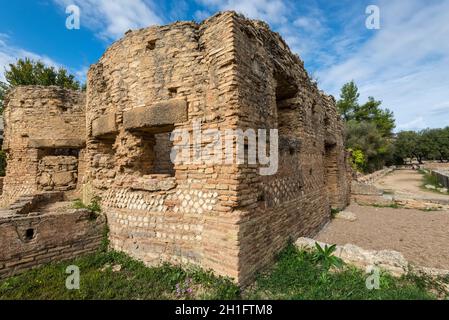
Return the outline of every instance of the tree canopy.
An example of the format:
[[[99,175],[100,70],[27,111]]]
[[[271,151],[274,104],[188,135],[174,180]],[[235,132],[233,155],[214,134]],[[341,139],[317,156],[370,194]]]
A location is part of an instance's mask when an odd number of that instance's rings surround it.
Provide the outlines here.
[[[398,133],[394,145],[395,149],[394,154],[395,160],[397,164],[401,164],[405,163],[409,160],[416,159],[420,164],[425,160],[438,160],[442,162],[449,161],[449,127],[441,129],[425,129],[417,132],[415,131],[403,131]]]
[[[0,82],[0,111],[3,111],[3,101],[6,94],[13,87],[21,85],[36,85],[49,86],[53,85],[69,89],[78,90],[82,89],[80,83],[76,80],[74,75],[68,73],[67,69],[61,68],[56,69],[51,66],[46,66],[42,61],[36,61],[26,58],[17,60],[17,62],[13,64],[9,64],[9,68],[6,68],[4,75],[7,82]]]
[[[342,87],[339,101],[337,103],[337,107],[341,116],[346,122],[346,147],[352,151],[353,155],[353,162],[356,169],[360,171],[369,172],[382,168],[388,162],[392,160],[393,154],[392,139],[395,126],[395,121],[393,113],[388,109],[381,108],[382,102],[369,97],[367,102],[360,104],[358,88],[355,83],[352,81]]]

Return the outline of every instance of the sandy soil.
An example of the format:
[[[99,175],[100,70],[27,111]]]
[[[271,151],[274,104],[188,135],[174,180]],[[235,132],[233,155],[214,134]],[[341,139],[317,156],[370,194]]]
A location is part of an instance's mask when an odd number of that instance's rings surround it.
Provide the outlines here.
[[[407,198],[425,200],[440,200],[449,201],[449,195],[440,194],[438,193],[421,189],[421,186],[423,182],[423,178],[421,174],[414,170],[396,170],[379,180],[375,185],[377,187],[384,190],[388,190],[393,191],[395,195]]]
[[[369,207],[352,204],[347,210],[357,214],[357,220],[353,222],[339,219],[335,219],[323,229],[315,239],[324,242],[343,245],[349,243],[357,245],[365,249],[372,249],[376,250],[389,249],[401,252],[407,260],[417,265],[445,269],[449,269],[449,211],[438,211],[426,212],[417,210]]]

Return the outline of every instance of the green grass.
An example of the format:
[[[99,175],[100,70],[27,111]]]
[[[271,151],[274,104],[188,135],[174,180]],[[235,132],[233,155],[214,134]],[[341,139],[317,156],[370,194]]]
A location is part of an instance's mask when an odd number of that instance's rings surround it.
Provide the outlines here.
[[[341,271],[334,271],[326,272],[314,263],[313,254],[302,251],[291,245],[281,253],[275,266],[268,272],[259,276],[255,284],[247,294],[246,298],[259,299],[373,299],[436,299],[436,293],[440,296],[446,294],[437,283],[427,278],[411,275],[395,278],[385,272],[380,275],[380,289],[368,290],[365,283],[367,277],[362,270],[347,266]]]
[[[162,266],[149,268],[124,254],[113,251],[107,252],[103,251],[68,262],[52,264],[19,275],[0,282],[0,299],[243,299],[435,299],[437,294],[441,297],[442,292],[433,281],[425,278],[411,275],[400,278],[394,278],[387,274],[381,274],[379,290],[368,290],[365,285],[366,276],[361,270],[346,266],[340,271],[327,271],[317,264],[314,254],[301,251],[290,244],[279,256],[276,264],[264,274],[260,274],[254,284],[242,291],[227,278],[219,277],[198,268],[182,268],[166,264]],[[79,267],[81,276],[80,290],[67,290],[65,286],[66,275],[65,270],[68,265],[75,265]],[[119,271],[112,270],[118,265],[122,266]]]
[[[238,297],[239,289],[230,280],[220,277],[216,277],[211,273],[196,269],[187,270],[166,264],[159,267],[147,268],[144,264],[133,259],[122,253],[111,251],[109,252],[101,252],[83,257],[69,262],[53,264],[37,269],[29,271],[15,277],[0,282],[0,299],[138,299],[187,299],[191,298],[200,299],[232,299]],[[68,290],[65,286],[66,279],[69,275],[65,273],[66,267],[70,265],[77,265],[80,270],[80,290]],[[178,295],[176,288],[177,284],[185,289]],[[121,265],[120,271],[113,271],[113,266]],[[184,285],[189,282],[189,289]],[[187,290],[192,289],[191,295]]]
[[[428,189],[424,186],[428,185],[432,185],[436,188],[443,188],[443,185],[440,184],[436,176],[432,175],[432,174],[425,170],[420,169],[418,173],[422,173],[423,179],[421,187],[422,190],[440,194],[445,194],[441,192],[436,189]],[[446,194],[448,194],[449,196],[449,190]]]

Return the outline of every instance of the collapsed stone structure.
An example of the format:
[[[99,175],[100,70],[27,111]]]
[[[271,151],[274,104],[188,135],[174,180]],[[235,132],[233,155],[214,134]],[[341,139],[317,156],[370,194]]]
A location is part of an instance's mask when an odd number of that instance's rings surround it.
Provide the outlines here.
[[[88,210],[70,208],[68,200],[76,198],[81,186],[84,167],[85,130],[85,98],[83,93],[52,87],[31,86],[14,88],[6,98],[4,114],[5,122],[5,139],[2,147],[7,153],[7,164],[5,182],[1,198],[0,223],[0,278],[7,277],[48,262],[69,259],[79,255],[94,251],[100,246],[105,222],[103,217],[93,218]]]
[[[9,158],[4,194],[9,201],[19,194],[61,191],[81,194],[86,204],[95,196],[101,197],[103,211],[107,216],[111,246],[151,265],[166,261],[177,263],[192,263],[234,278],[241,284],[247,283],[257,271],[268,264],[289,239],[313,235],[330,219],[331,207],[342,208],[348,204],[350,184],[343,140],[343,125],[338,116],[333,98],[323,94],[309,78],[299,57],[291,53],[286,43],[263,22],[249,20],[233,12],[225,12],[216,15],[199,24],[192,22],[178,22],[170,25],[131,31],[108,49],[98,63],[91,66],[88,75],[84,128],[82,95],[64,92],[65,101],[54,99],[55,88],[19,88],[11,94],[5,113],[7,147]],[[190,141],[195,140],[195,126],[200,121],[202,131],[217,130],[278,129],[278,143],[269,146],[271,151],[278,150],[278,169],[273,175],[260,175],[262,164],[214,162],[206,157],[192,163],[181,163],[171,160],[172,149],[182,146],[194,154],[193,147],[170,135],[179,129],[189,133]],[[24,133],[27,119],[35,121],[35,114],[43,115],[41,124],[47,131]],[[237,139],[218,144],[218,150],[231,146],[236,159],[238,154]],[[72,114],[58,122],[51,120],[63,115],[65,110]],[[244,152],[249,153],[250,137],[246,138]],[[200,144],[204,147],[209,142],[205,138]],[[43,112],[49,108],[53,111],[47,115]]]

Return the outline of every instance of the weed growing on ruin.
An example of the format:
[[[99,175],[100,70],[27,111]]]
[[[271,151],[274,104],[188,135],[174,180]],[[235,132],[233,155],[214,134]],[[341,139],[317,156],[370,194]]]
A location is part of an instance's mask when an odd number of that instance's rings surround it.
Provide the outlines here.
[[[334,219],[335,219],[336,215],[340,212],[342,211],[339,209],[331,208],[331,218]]]
[[[342,268],[344,264],[343,260],[340,258],[335,256],[334,253],[336,250],[336,244],[329,246],[328,247],[327,243],[323,249],[317,242],[315,243],[316,249],[314,253],[312,258],[315,263],[320,266],[323,270],[327,272],[333,267],[338,268]]]
[[[416,278],[407,277],[395,278],[385,272],[380,274],[380,290],[367,290],[366,285],[366,275],[363,270],[347,265],[340,270],[331,270],[326,272],[323,280],[323,270],[318,266],[313,252],[303,251],[291,244],[278,256],[278,262],[269,270],[259,275],[255,283],[243,296],[249,299],[302,299],[372,299],[376,300],[383,299],[435,299],[436,295],[429,291],[429,286],[424,286],[417,282]]]
[[[94,220],[101,211],[101,207],[100,205],[101,199],[98,197],[94,197],[88,205],[84,204],[80,199],[76,199],[73,203],[73,208],[78,209],[87,209],[93,213],[94,214],[92,217]]]

